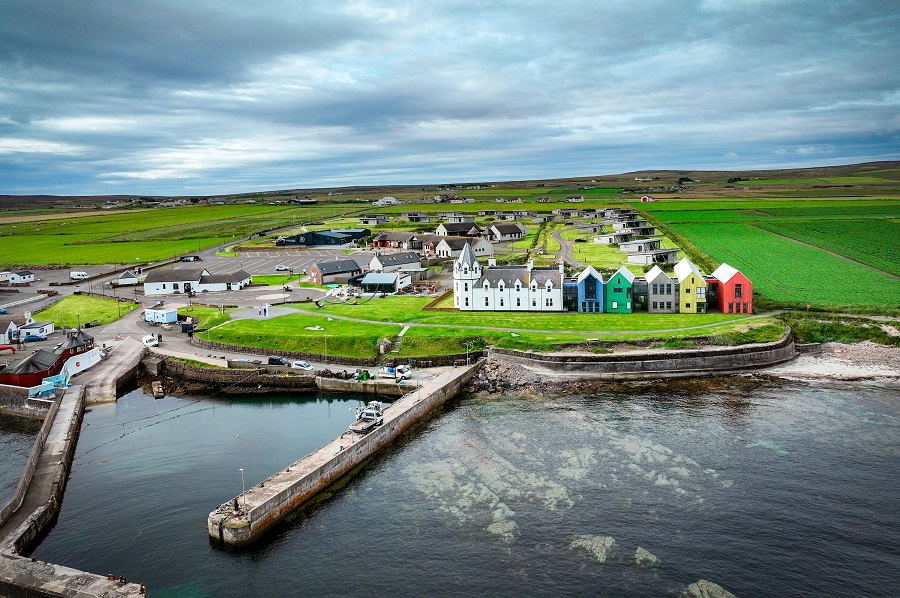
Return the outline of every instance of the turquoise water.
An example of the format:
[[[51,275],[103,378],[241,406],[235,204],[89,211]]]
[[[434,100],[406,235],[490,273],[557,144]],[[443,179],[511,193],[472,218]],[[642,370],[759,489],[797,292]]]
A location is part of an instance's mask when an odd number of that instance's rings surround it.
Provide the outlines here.
[[[416,596],[523,595],[678,596],[689,583],[708,578],[740,596],[891,595],[900,565],[897,525],[900,511],[900,394],[896,387],[786,383],[759,378],[722,378],[699,381],[545,387],[538,393],[462,396],[423,428],[391,448],[328,502],[279,527],[249,551],[225,551],[208,542],[205,525],[208,512],[240,492],[240,466],[249,486],[338,435],[349,423],[356,400],[272,397],[224,401],[169,398],[157,402],[137,391],[88,413],[58,525],[33,553],[43,560],[144,582],[154,596]],[[638,546],[660,558],[658,567],[642,568],[634,563]]]

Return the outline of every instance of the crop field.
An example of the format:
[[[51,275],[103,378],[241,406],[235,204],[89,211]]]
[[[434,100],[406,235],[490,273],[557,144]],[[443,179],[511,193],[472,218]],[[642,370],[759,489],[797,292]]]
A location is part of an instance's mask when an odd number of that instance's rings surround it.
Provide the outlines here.
[[[315,206],[292,207],[276,206],[235,205],[231,206],[200,206],[134,211],[123,213],[64,218],[46,221],[37,216],[35,220],[0,223],[0,235],[8,246],[14,243],[15,251],[4,251],[0,264],[28,264],[33,265],[56,264],[98,264],[146,262],[198,251],[262,229],[279,227],[319,217],[326,210],[333,212],[334,208]]]
[[[900,276],[900,244],[895,240],[900,239],[900,224],[895,220],[852,220],[846,221],[824,220],[822,221],[785,221],[757,223],[759,227],[839,254],[853,260],[892,274]]]
[[[861,265],[849,262],[819,249],[790,240],[754,226],[742,223],[698,224],[674,224],[675,229],[693,242],[716,261],[725,262],[737,268],[753,282],[754,290],[770,300],[801,303],[812,303],[818,306],[873,305],[900,306],[900,281]]]

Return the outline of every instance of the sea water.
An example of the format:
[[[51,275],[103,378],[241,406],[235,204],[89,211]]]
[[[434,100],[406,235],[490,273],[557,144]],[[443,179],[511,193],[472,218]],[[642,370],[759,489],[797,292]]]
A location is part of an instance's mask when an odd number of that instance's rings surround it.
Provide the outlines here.
[[[556,386],[507,394],[473,394],[457,398],[427,424],[386,451],[333,498],[280,526],[249,550],[223,550],[208,540],[205,521],[210,510],[241,492],[240,467],[249,487],[340,434],[351,420],[357,398],[289,397],[241,397],[233,400],[171,397],[156,401],[139,391],[88,412],[58,524],[33,554],[40,559],[147,584],[152,596],[563,596],[678,596],[693,581],[709,579],[740,596],[890,595],[895,591],[900,563],[900,407],[898,387],[841,383],[797,383],[757,377],[728,377],[686,381]],[[641,567],[635,557],[639,547],[655,556],[659,562]]]

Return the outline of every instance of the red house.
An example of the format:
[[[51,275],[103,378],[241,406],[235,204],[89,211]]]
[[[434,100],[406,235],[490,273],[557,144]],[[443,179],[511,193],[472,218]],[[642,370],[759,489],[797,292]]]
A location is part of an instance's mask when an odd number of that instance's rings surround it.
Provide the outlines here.
[[[0,384],[25,387],[31,387],[41,384],[44,378],[58,374],[65,362],[59,355],[39,349],[29,356],[6,368],[0,372]]]
[[[753,313],[752,306],[752,283],[735,268],[723,263],[710,276],[718,282],[718,290],[717,297],[719,309],[724,313]]]

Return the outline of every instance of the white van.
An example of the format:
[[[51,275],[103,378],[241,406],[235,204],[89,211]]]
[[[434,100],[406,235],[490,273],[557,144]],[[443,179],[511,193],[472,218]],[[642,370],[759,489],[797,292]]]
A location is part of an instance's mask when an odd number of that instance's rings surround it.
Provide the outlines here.
[[[143,344],[148,347],[154,347],[159,345],[159,342],[156,336],[151,334],[143,336],[142,340]]]
[[[75,280],[85,280],[91,277],[89,275],[87,272],[79,271],[72,271],[70,274],[70,279]]]

